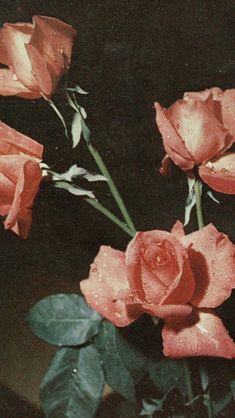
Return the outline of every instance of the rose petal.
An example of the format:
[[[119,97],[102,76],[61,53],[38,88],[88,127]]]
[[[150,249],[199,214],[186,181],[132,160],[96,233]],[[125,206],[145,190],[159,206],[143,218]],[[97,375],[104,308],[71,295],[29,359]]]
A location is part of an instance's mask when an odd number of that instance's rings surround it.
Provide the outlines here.
[[[14,155],[20,154],[18,155],[26,154],[24,155],[35,157],[33,158],[41,162],[43,150],[43,145],[28,137],[24,135],[12,128],[0,121],[0,153],[1,155],[5,154],[9,156],[9,154]]]
[[[195,306],[208,308],[218,306],[229,297],[233,288],[235,288],[235,246],[225,234],[221,233],[211,224],[200,230],[190,234],[181,239],[181,242],[188,248],[190,262],[194,275],[196,283],[196,290],[190,302]]]
[[[3,216],[7,215],[9,211],[14,197],[15,189],[15,183],[10,180],[7,176],[0,172],[0,215]]]
[[[1,28],[0,31],[0,63],[8,66],[9,65],[9,61],[7,49],[3,41],[3,38],[5,29],[3,28]]]
[[[145,312],[152,316],[155,316],[160,318],[163,319],[174,317],[184,317],[189,315],[192,311],[192,307],[189,305],[183,305],[185,304],[179,305],[175,304],[169,305],[156,305],[152,304],[142,303],[142,307],[144,311]]]
[[[159,103],[155,103],[156,115],[156,119],[157,125],[161,134],[163,138],[163,142],[164,146],[166,152],[174,162],[177,165],[181,167],[181,169],[186,171],[192,169],[194,165],[194,161],[192,157],[186,147],[182,139],[178,133],[168,117],[167,112],[162,107]]]
[[[126,274],[125,255],[123,252],[105,246],[101,246],[100,250],[91,267],[88,279],[84,280],[80,282],[81,290],[90,306],[117,326],[125,326],[129,324],[139,317],[142,312],[134,303],[130,301],[130,292],[129,285]]]
[[[40,182],[42,177],[41,169],[37,163],[30,160],[25,160],[22,156],[18,162],[18,175],[17,182],[15,190],[14,198],[11,205],[9,212],[4,222],[5,229],[11,229],[17,234],[26,239],[30,230],[32,221],[32,205],[39,187]],[[11,175],[10,171],[12,166],[9,166],[7,174]]]
[[[184,237],[185,236],[184,227],[182,223],[178,219],[172,228],[171,231],[171,232],[176,238],[180,239]]]
[[[170,176],[171,174],[171,160],[169,155],[167,153],[162,160],[161,166],[159,170],[160,174],[162,174],[164,176]]]
[[[71,59],[73,41],[76,35],[76,31],[69,25],[54,18],[42,16],[33,16],[34,28],[33,34],[30,42],[30,46],[37,50],[45,62],[47,68],[51,75],[53,85],[53,89],[55,88],[59,78],[65,73],[67,72]]]
[[[179,100],[166,111],[167,116],[176,129],[181,138],[184,140],[186,146],[196,165],[200,164],[216,156],[224,150],[228,131],[222,125],[215,116],[213,108],[212,96],[209,96],[206,101],[202,101],[190,99],[186,100]]]
[[[214,87],[201,92],[189,92],[185,93],[184,98],[189,98],[203,100],[207,99],[208,95],[212,93],[213,97],[213,105],[215,113],[218,119],[229,132],[232,138],[231,142],[226,149],[230,148],[229,147],[235,139],[235,89],[228,89],[224,91],[217,87]]]
[[[194,312],[189,316],[179,319],[173,319],[166,323],[162,331],[164,350],[164,355],[174,358],[193,356],[205,356],[222,357],[230,359],[235,357],[235,344],[229,336],[222,322],[212,310],[199,310]]]
[[[171,234],[165,231],[153,230],[155,231],[138,232],[128,246],[126,252],[126,259],[128,279],[132,290],[136,297],[145,302],[154,304],[154,305],[187,303],[191,298],[193,294],[195,285],[194,280],[188,260],[186,251],[177,239]]]
[[[22,84],[19,80],[15,79],[16,77],[14,73],[9,69],[0,69],[0,95],[5,96],[13,96],[13,95],[28,99],[35,99],[41,97],[40,93],[36,92],[30,90]]]
[[[37,82],[35,78],[32,73],[32,67],[25,46],[30,40],[33,30],[33,25],[24,23],[25,24],[12,24],[6,23],[2,29],[1,38],[4,44],[8,54],[9,67],[17,77],[20,82],[29,89],[32,90],[38,91],[38,87]]]
[[[50,96],[52,92],[52,82],[50,73],[49,73],[45,59],[41,56],[37,49],[30,44],[26,45],[25,45],[31,64],[33,73],[37,81],[39,91],[46,95]]]
[[[226,153],[221,157],[213,161],[199,167],[199,174],[203,181],[209,185],[213,189],[219,192],[227,194],[235,194],[235,153]]]

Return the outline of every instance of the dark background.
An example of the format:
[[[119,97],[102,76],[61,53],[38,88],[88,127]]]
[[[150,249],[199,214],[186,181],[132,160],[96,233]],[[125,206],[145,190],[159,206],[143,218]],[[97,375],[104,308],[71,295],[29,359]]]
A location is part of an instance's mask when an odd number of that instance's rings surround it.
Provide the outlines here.
[[[119,0],[19,1],[0,0],[0,23],[23,21],[30,22],[33,14],[40,14],[56,17],[70,24],[78,31],[69,77],[71,87],[77,83],[91,94],[81,97],[80,101],[87,111],[94,145],[101,153],[114,178],[138,229],[170,229],[177,219],[183,220],[187,185],[185,174],[175,167],[171,178],[162,178],[158,172],[164,152],[159,134],[156,129],[153,103],[158,100],[163,106],[168,106],[181,97],[185,91],[202,90],[215,85],[223,89],[235,87],[235,0],[131,0]],[[77,289],[78,280],[87,276],[89,265],[102,243],[124,250],[129,240],[128,236],[84,201],[63,191],[43,186],[38,194],[33,211],[33,224],[30,238],[25,241],[0,226],[0,258],[1,296],[9,315],[15,309],[12,321],[13,327],[18,311],[23,318],[30,306],[42,297],[55,292]],[[97,167],[83,144],[73,151],[70,143],[65,139],[62,126],[56,116],[43,100],[32,101],[12,97],[0,98],[0,120],[44,144],[44,161],[56,171],[66,170],[73,163],[91,170]],[[231,239],[235,240],[235,213],[234,197],[213,193],[222,204],[217,204],[204,195],[205,221],[214,223],[217,228],[229,234]],[[108,189],[101,183],[95,186],[96,195],[103,204],[118,214],[117,210]],[[231,299],[225,303],[221,313],[231,334],[234,333],[232,303]],[[13,333],[4,322],[1,332],[7,341],[7,335]],[[196,230],[195,215],[186,231]],[[6,359],[9,348],[6,341],[4,348]],[[28,350],[32,351],[30,343]]]
[[[70,85],[77,83],[90,92],[89,96],[81,96],[81,102],[87,111],[93,140],[111,171],[138,229],[170,228],[176,219],[183,219],[184,206],[187,190],[185,175],[176,168],[171,179],[162,178],[158,172],[163,152],[160,136],[156,131],[153,104],[156,100],[167,107],[183,95],[184,91],[199,90],[212,86],[231,88],[235,86],[235,65],[230,65],[235,59],[235,1],[187,0],[162,1],[152,0],[115,0],[33,1],[6,1],[0,0],[0,22],[30,21],[33,14],[42,14],[56,17],[72,25],[78,32],[70,72]],[[34,207],[32,232],[29,240],[23,241],[12,233],[0,231],[1,254],[1,274],[21,275],[30,274],[32,269],[54,277],[63,276],[76,280],[87,272],[88,264],[97,252],[100,245],[106,243],[123,250],[130,238],[83,201],[63,191],[43,187],[39,193]],[[9,97],[0,99],[0,116],[3,121],[45,145],[44,160],[58,171],[65,169],[75,162],[88,169],[96,168],[84,145],[72,152],[71,146],[63,135],[63,130],[56,116],[43,100],[33,101]],[[220,206],[205,197],[206,220],[214,222],[216,226],[235,237],[234,197],[214,193],[221,202]],[[99,200],[115,211],[115,206],[108,190],[101,182],[95,189]],[[192,220],[189,230],[197,227]]]

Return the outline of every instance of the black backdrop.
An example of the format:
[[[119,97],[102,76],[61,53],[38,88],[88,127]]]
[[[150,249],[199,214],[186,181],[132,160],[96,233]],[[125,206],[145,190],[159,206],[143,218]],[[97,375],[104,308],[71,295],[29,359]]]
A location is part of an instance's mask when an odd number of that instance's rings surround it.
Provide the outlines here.
[[[183,173],[174,168],[172,179],[162,178],[158,172],[163,152],[160,136],[156,131],[153,104],[156,99],[167,106],[182,96],[184,91],[199,90],[216,85],[223,89],[235,87],[235,70],[230,63],[235,60],[235,1],[189,0],[94,0],[42,1],[28,0],[8,1],[0,0],[0,22],[30,21],[33,14],[42,14],[56,17],[72,25],[78,32],[70,72],[70,85],[77,83],[90,92],[89,96],[82,97],[82,102],[87,111],[94,144],[99,150],[110,169],[138,229],[170,228],[177,218],[183,219],[184,203],[187,193],[186,179]],[[33,228],[29,239],[24,241],[10,232],[4,232],[2,225],[0,232],[0,246],[1,275],[3,279],[27,276],[34,272],[52,277],[56,280],[65,277],[74,281],[86,275],[88,266],[101,244],[108,244],[120,249],[125,249],[129,237],[81,200],[63,191],[43,187],[37,196],[33,214]],[[94,163],[83,145],[74,151],[63,135],[63,130],[54,113],[43,100],[32,101],[15,98],[0,98],[0,118],[11,126],[43,143],[45,147],[44,160],[58,171],[65,169],[76,162],[83,167],[95,170]],[[214,193],[221,202],[220,206],[205,197],[206,218],[235,239],[235,223],[234,198]],[[116,210],[109,192],[100,183],[95,189],[100,200],[111,209]],[[191,221],[189,230],[195,228],[195,222]]]

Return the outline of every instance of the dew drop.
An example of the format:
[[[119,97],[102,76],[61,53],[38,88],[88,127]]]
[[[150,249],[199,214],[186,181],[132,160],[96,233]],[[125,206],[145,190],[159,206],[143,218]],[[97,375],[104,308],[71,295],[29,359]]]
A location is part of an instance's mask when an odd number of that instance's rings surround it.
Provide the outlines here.
[[[77,373],[78,371],[77,367],[76,369],[75,367],[73,370],[73,373]]]

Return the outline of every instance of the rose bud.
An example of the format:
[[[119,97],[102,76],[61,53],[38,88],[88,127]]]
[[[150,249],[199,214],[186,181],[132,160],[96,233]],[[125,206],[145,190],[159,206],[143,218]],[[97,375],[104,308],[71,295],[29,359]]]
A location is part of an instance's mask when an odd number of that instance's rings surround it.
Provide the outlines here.
[[[57,19],[43,16],[32,16],[33,24],[29,23],[5,23],[0,30],[0,62],[10,68],[0,69],[0,95],[7,96],[14,95],[30,99],[40,98],[43,95],[50,97],[55,90],[60,79],[68,70],[71,59],[72,48],[73,42],[76,32],[71,26]]]
[[[156,113],[156,122],[163,139],[163,144],[166,152],[173,162],[186,172],[190,172],[195,166],[199,168],[199,175],[205,183],[215,190],[227,194],[235,194],[235,176],[234,153],[225,153],[235,141],[235,89],[225,90],[224,92],[215,86],[202,92],[190,92],[185,94],[182,100],[178,100],[171,106],[165,110],[159,103],[155,103]],[[226,154],[226,158],[222,157]]]

